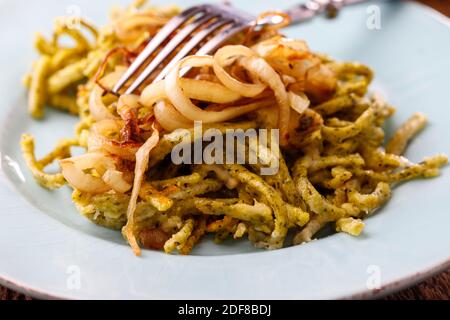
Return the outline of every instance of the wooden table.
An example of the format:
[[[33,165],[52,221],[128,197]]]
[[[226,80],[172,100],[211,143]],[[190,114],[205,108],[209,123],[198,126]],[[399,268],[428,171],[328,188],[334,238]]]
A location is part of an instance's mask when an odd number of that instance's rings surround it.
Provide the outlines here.
[[[416,1],[421,2],[430,6],[434,8],[444,14],[450,17],[450,1],[446,0],[418,0]]]
[[[439,299],[450,300],[450,269],[448,271],[438,275],[413,287],[389,296],[385,299],[392,300],[417,299]],[[450,0],[416,0],[432,7],[450,17]],[[0,286],[0,300],[11,299],[17,300],[22,299],[32,299],[28,297]]]

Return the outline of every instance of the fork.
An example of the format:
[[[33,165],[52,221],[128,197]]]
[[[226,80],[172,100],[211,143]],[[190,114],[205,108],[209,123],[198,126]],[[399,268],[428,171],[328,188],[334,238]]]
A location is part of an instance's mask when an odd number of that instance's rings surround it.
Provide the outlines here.
[[[247,13],[230,6],[221,4],[214,5],[206,4],[188,8],[173,18],[153,37],[115,85],[112,91],[116,95],[133,76],[137,75],[135,81],[126,89],[125,94],[132,94],[151,76],[155,76],[153,83],[162,80],[174,65],[189,54],[203,55],[211,54],[224,42],[239,33],[254,27],[262,28],[266,26],[272,26],[281,23],[284,19],[283,15],[274,13],[259,19]],[[359,3],[368,0],[310,0],[283,13],[289,17],[290,25],[300,23],[326,12],[329,17],[334,17],[343,6]],[[167,59],[178,49],[178,51],[167,63]],[[150,57],[156,53],[155,57],[150,61]],[[158,74],[154,74],[156,70],[161,70]]]

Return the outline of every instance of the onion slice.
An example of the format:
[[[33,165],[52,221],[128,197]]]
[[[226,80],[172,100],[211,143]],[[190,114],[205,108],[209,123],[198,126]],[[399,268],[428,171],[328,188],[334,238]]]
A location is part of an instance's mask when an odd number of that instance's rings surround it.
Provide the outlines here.
[[[92,194],[97,194],[106,192],[111,189],[108,185],[103,182],[102,179],[93,176],[89,174],[84,173],[83,170],[79,169],[73,162],[69,161],[61,160],[60,164],[62,171],[64,177],[72,187],[80,191],[85,192]]]
[[[159,140],[159,132],[154,126],[152,135],[148,138],[146,142],[140,147],[136,154],[135,176],[134,179],[132,192],[130,200],[127,211],[127,224],[123,227],[122,232],[124,236],[132,248],[135,255],[139,256],[141,255],[141,251],[134,233],[135,223],[135,214],[136,205],[143,178],[148,164],[150,151],[158,144]]]
[[[62,173],[65,178],[72,187],[84,192],[95,194],[103,193],[111,189],[103,180],[88,173],[85,173],[84,170],[91,169],[95,169],[99,174],[103,174],[106,170],[115,168],[114,160],[110,158],[106,155],[101,153],[87,153],[82,155],[64,159],[59,161],[60,166],[62,170]]]
[[[110,112],[103,102],[103,98],[102,100],[104,90],[98,84],[94,84],[94,87],[90,95],[89,100],[89,107],[90,113],[94,120],[99,121],[105,119],[113,119],[117,118]],[[121,77],[125,70],[124,68],[118,68],[113,72],[101,79],[102,85],[106,87],[112,87]]]
[[[289,101],[291,108],[295,110],[297,113],[301,114],[309,107],[310,103],[310,101],[307,96],[303,93],[301,93],[297,94],[289,90],[288,95]]]
[[[241,95],[218,83],[204,80],[200,80],[185,78],[179,79],[179,83],[185,95],[191,99],[221,104],[231,103],[240,99]],[[155,103],[165,98],[166,98],[165,89],[165,80],[160,81],[149,85],[143,90],[140,100],[141,104],[150,108]]]
[[[256,77],[265,83],[273,90],[279,106],[279,120],[278,125],[280,132],[281,144],[286,145],[288,137],[288,130],[290,114],[290,109],[289,98],[282,80],[280,76],[263,58],[253,56],[239,59],[239,63]]]
[[[88,151],[100,151],[104,150],[123,159],[134,161],[135,159],[135,155],[138,149],[139,145],[136,143],[120,143],[109,138],[115,133],[118,133],[123,126],[123,121],[115,119],[105,119],[93,124],[89,133],[87,144],[88,144]]]
[[[139,101],[140,97],[138,95],[130,94],[124,94],[119,97],[117,104],[117,112],[121,117],[122,119],[126,118],[125,115],[130,109],[135,110],[139,108]]]
[[[111,169],[107,169],[109,170],[106,170],[102,177],[102,179],[108,186],[114,190],[119,193],[124,193],[131,189],[131,185],[123,178],[123,173],[119,171]]]
[[[204,101],[221,104],[231,103],[236,101],[240,99],[241,95],[238,93],[229,89],[221,84],[215,82],[204,80],[199,80],[186,78],[182,78],[179,80],[182,88],[185,93],[189,98]]]
[[[177,63],[167,76],[165,80],[165,87],[166,95],[175,108],[185,117],[193,121],[202,121],[205,123],[210,123],[226,121],[240,116],[258,108],[258,106],[253,104],[243,106],[229,107],[221,111],[207,111],[200,108],[193,104],[189,98],[183,91],[182,87],[180,85],[179,72],[182,67],[192,67],[211,66],[213,61],[211,56],[189,56]],[[201,86],[198,90],[202,90]]]
[[[189,128],[193,126],[193,122],[186,118],[182,115],[174,108],[172,104],[164,100],[157,103],[154,109],[155,118],[164,130],[171,132],[179,128]]]
[[[140,97],[140,102],[143,106],[150,107],[157,102],[162,100],[166,98],[165,89],[165,80],[155,82],[145,87]]]
[[[213,65],[214,73],[223,84],[230,89],[235,92],[236,92],[245,97],[254,97],[258,95],[263,92],[267,85],[261,83],[253,84],[244,83],[232,77],[229,73],[225,71],[224,67],[232,64],[237,58],[242,57],[250,57],[255,56],[255,52],[247,47],[239,45],[230,45],[222,48],[218,50],[214,56]]]

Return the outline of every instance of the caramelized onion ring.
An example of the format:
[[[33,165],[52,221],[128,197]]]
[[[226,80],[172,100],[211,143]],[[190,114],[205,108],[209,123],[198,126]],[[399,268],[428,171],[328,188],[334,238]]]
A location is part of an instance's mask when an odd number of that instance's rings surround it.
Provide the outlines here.
[[[166,101],[162,100],[157,103],[154,109],[155,118],[162,127],[165,130],[169,132],[173,131],[179,128],[189,128],[193,126],[193,123],[182,115],[174,108],[172,104]]]
[[[122,193],[124,193],[131,189],[131,185],[123,178],[123,173],[119,171],[113,169],[110,169],[106,170],[102,177],[102,180],[111,188],[117,192]]]
[[[112,159],[101,153],[87,153],[80,156],[73,157],[64,159],[59,161],[62,171],[63,176],[71,186],[83,192],[86,192],[92,194],[97,194],[106,192],[111,189],[103,180],[88,173],[85,173],[84,170],[91,169],[95,169],[100,174],[109,169],[114,169],[115,165]]]
[[[279,106],[279,120],[278,125],[280,132],[281,144],[285,146],[288,136],[288,129],[290,114],[290,105],[288,95],[282,80],[279,74],[262,58],[253,56],[240,59],[239,63],[256,77],[257,77],[269,86],[273,90]]]
[[[167,76],[165,80],[165,87],[166,95],[175,108],[185,117],[193,121],[197,120],[206,123],[210,123],[226,121],[235,118],[258,108],[258,105],[252,104],[243,106],[229,107],[221,111],[207,111],[200,108],[193,104],[189,98],[183,91],[180,85],[179,71],[183,67],[192,67],[211,66],[213,62],[213,58],[209,56],[189,56],[177,63]]]
[[[226,72],[224,68],[225,66],[230,65],[239,57],[250,57],[255,56],[255,52],[245,46],[237,45],[232,46],[226,46],[218,50],[214,56],[213,61],[213,69],[215,74],[222,83],[231,90],[240,94],[245,97],[254,97],[258,95],[263,92],[267,85],[261,83],[253,84],[244,83],[236,79]]]
[[[220,84],[209,81],[184,78],[181,78],[179,81],[182,89],[186,96],[192,99],[223,104],[230,103],[239,100],[242,96],[236,93]],[[151,84],[144,89],[140,98],[141,104],[145,106],[150,107],[156,102],[166,98],[165,87],[165,81],[163,80],[158,82]]]
[[[119,132],[123,125],[123,121],[121,120],[106,119],[93,124],[90,132],[88,138],[88,151],[104,150],[110,153],[118,156],[123,159],[134,161],[135,160],[135,156],[140,144],[131,142],[125,143],[121,143],[109,138],[111,134]]]
[[[298,94],[291,91],[289,91],[288,94],[289,101],[291,108],[295,110],[297,113],[301,114],[309,107],[310,103],[310,101],[307,96],[303,93],[298,93]]]
[[[117,117],[112,114],[104,104],[102,99],[104,91],[102,87],[98,84],[94,84],[94,87],[90,95],[89,100],[89,107],[90,113],[94,120],[98,121],[106,119],[116,119]],[[113,72],[104,77],[101,81],[103,86],[108,87],[112,87],[119,79],[124,72],[125,68],[118,68]]]

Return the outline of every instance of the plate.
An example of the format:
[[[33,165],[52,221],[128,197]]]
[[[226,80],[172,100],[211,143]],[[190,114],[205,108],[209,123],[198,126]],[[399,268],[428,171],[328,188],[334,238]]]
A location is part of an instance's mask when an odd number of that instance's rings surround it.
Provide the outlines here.
[[[136,258],[117,232],[95,226],[77,213],[71,202],[69,187],[52,192],[39,188],[29,173],[20,154],[19,142],[22,131],[36,135],[38,156],[53,147],[59,137],[72,135],[73,117],[55,111],[49,112],[43,121],[31,120],[26,111],[26,93],[20,82],[35,56],[32,46],[32,34],[38,30],[51,31],[53,17],[77,11],[98,24],[105,23],[112,1],[67,0],[18,1],[0,0],[0,40],[4,48],[0,56],[1,138],[0,216],[2,228],[0,235],[0,283],[38,298],[100,299],[321,299],[377,297],[412,284],[450,266],[450,247],[448,191],[450,187],[450,171],[445,167],[441,177],[431,180],[417,180],[397,187],[390,202],[367,220],[363,236],[356,238],[340,233],[304,245],[273,251],[256,250],[246,241],[216,245],[209,241],[203,241],[190,256],[169,255],[153,251],[145,251],[142,258]],[[450,103],[448,97],[450,78],[450,21],[426,7],[414,3],[397,1],[356,5],[344,10],[337,20],[317,19],[309,23],[286,29],[285,33],[291,37],[306,39],[314,51],[324,52],[338,59],[359,61],[375,68],[376,78],[373,89],[381,92],[399,110],[386,127],[389,133],[415,111],[426,112],[431,124],[410,146],[407,156],[417,162],[425,156],[442,152],[450,154]],[[243,9],[255,14],[273,8],[273,0],[235,1]],[[177,1],[187,7],[201,1]],[[297,1],[284,0],[282,6],[288,7]]]

